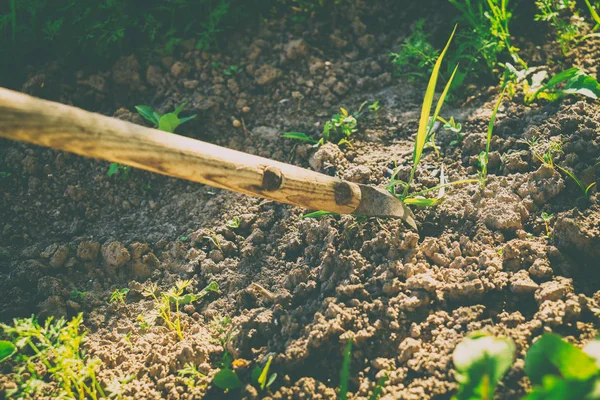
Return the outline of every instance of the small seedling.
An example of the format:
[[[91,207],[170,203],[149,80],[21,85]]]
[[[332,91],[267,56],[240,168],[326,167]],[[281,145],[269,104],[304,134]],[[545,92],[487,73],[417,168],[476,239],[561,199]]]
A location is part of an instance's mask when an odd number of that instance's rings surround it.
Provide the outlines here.
[[[123,304],[125,304],[125,298],[127,294],[131,291],[127,288],[123,288],[121,289],[115,289],[111,295],[109,301],[109,303],[113,303],[115,302]]]
[[[239,71],[239,67],[236,65],[231,65],[222,73],[227,76],[232,76],[236,75]]]
[[[451,146],[459,146],[463,140],[466,135],[461,132],[462,128],[462,124],[458,122],[455,122],[454,117],[450,117],[449,120],[446,120],[440,116],[438,116],[438,120],[442,122],[445,130],[453,132],[455,134],[455,138],[448,144]]]
[[[265,365],[262,369],[257,365],[252,371],[252,381],[262,390],[269,388],[273,383],[277,377],[277,373],[273,373],[269,376],[269,370],[273,357],[269,356]]]
[[[144,315],[139,315],[136,319],[139,325],[139,328],[143,330],[147,330],[149,327],[149,322],[145,319]]]
[[[424,30],[425,19],[421,19],[416,22],[414,31],[400,44],[400,51],[396,53],[390,53],[391,60],[396,69],[398,76],[408,76],[409,78],[420,77],[425,77],[427,73],[431,71],[440,52],[435,49],[429,41],[430,35]]]
[[[545,224],[546,236],[547,238],[551,238],[550,226],[550,222],[554,216],[554,214],[549,214],[545,212],[542,212],[541,215],[541,219],[544,223]]]
[[[185,235],[183,235],[179,237],[178,240],[180,240],[182,242],[187,242],[189,240],[189,236]]]
[[[221,248],[218,236],[213,230],[208,230],[209,235],[202,236],[204,237],[202,238],[209,240],[218,250],[222,251],[222,248]]]
[[[300,132],[288,132],[282,135],[283,138],[293,139],[307,142],[312,144],[317,148],[325,143],[330,142],[336,143],[338,146],[345,145],[351,145],[351,137],[357,130],[357,117],[354,115],[350,115],[345,108],[340,108],[340,113],[333,115],[331,119],[325,123],[322,136],[320,140],[316,140],[304,133]]]
[[[225,317],[220,320],[216,319],[213,320],[213,326],[215,326],[219,336],[218,340],[222,347],[224,352],[220,365],[220,369],[213,377],[212,384],[221,389],[226,393],[242,386],[241,382],[235,371],[231,368],[232,364],[233,358],[227,350],[227,345],[231,338],[232,332],[231,328],[227,329],[231,322],[230,317]]]
[[[347,400],[348,388],[349,387],[350,371],[351,356],[352,350],[353,338],[350,338],[347,343],[344,352],[344,357],[340,374],[340,384],[339,389],[338,400]]]
[[[232,229],[237,229],[240,227],[241,221],[240,217],[236,216],[235,216],[227,222],[226,226]]]
[[[107,172],[107,176],[110,177],[114,175],[118,172],[122,179],[125,180],[127,179],[129,175],[129,171],[131,167],[123,165],[116,163],[111,163]]]
[[[549,22],[555,29],[560,46],[564,55],[568,53],[577,40],[580,35],[581,27],[580,25],[575,23],[570,19],[565,19],[560,17],[560,14],[566,10],[567,11],[573,12],[575,7],[575,2],[567,0],[562,1],[546,0],[539,0],[534,2],[539,11],[534,18],[535,21],[542,21]]]
[[[502,101],[504,95],[504,91],[502,91],[495,104],[488,126],[486,141],[486,146],[485,150],[479,154],[478,159],[480,169],[479,174],[479,179],[481,187],[485,188],[486,183],[487,179],[488,167],[488,160],[491,142],[494,125],[499,107]]]
[[[378,400],[380,397],[383,391],[384,386],[390,377],[387,375],[385,375],[383,376],[377,380],[376,385],[373,391],[373,392],[369,398],[369,400]]]
[[[72,300],[76,302],[81,303],[85,301],[85,298],[88,292],[86,291],[80,291],[76,289],[74,289],[69,296],[70,300]]]
[[[166,132],[173,133],[178,126],[193,119],[196,115],[185,117],[180,119],[179,114],[183,109],[187,103],[183,103],[172,112],[162,115],[155,111],[150,106],[144,105],[140,105],[135,107],[139,114],[147,120],[154,124],[154,126],[158,129]]]
[[[376,101],[369,105],[368,108],[369,111],[376,114],[376,116],[381,108],[381,107],[379,103],[379,100],[376,100]]]
[[[512,364],[515,356],[515,344],[510,338],[496,338],[477,331],[461,341],[457,346],[453,354],[453,362],[456,369],[456,379],[459,384],[459,390],[452,400],[469,400],[473,399],[490,400],[494,398],[495,388]]]
[[[177,371],[178,376],[183,379],[184,382],[188,388],[193,389],[197,387],[198,381],[206,378],[207,376],[198,371],[197,367],[192,363],[185,363],[184,368]],[[203,383],[202,387],[206,387],[206,383]]]
[[[189,280],[180,280],[175,283],[175,286],[170,289],[166,292],[159,293],[157,285],[153,283],[148,284],[141,294],[146,297],[153,297],[155,304],[155,311],[159,317],[163,320],[169,330],[176,333],[180,341],[184,339],[183,335],[184,327],[181,321],[180,306],[194,302],[204,297],[211,292],[218,292],[219,288],[217,282],[212,282],[206,287],[196,294],[184,294],[185,290],[193,283]],[[171,303],[175,304],[175,312],[171,312]]]
[[[11,176],[12,174],[8,172],[0,171],[0,178],[7,178]]]

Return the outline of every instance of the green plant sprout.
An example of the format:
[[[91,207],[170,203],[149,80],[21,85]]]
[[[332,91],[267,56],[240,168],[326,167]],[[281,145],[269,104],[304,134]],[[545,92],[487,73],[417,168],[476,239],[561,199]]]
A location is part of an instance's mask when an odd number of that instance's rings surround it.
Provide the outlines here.
[[[438,50],[434,48],[430,42],[430,36],[424,29],[425,19],[419,19],[415,24],[413,32],[406,38],[400,46],[400,51],[396,53],[392,51],[389,55],[398,75],[401,76],[408,76],[412,78],[417,77],[425,77],[432,69],[439,54]]]
[[[126,288],[121,288],[123,289],[115,289],[111,295],[109,299],[109,303],[113,303],[115,302],[123,304],[125,304],[125,298],[128,293],[129,293],[130,289]]]
[[[84,337],[79,331],[82,320],[82,313],[68,322],[62,318],[55,321],[50,316],[45,322],[43,326],[39,324],[35,317],[13,320],[13,325],[0,324],[0,328],[11,340],[11,348],[4,343],[3,347],[9,349],[12,355],[16,354],[15,359],[17,368],[15,372],[18,388],[8,390],[5,394],[9,397],[31,398],[35,395],[51,395],[45,391],[46,383],[45,379],[47,375],[58,385],[58,392],[54,391],[52,395],[58,398],[81,399],[91,399],[95,400],[107,397],[98,381],[96,373],[101,364],[100,360],[84,356],[80,346]],[[43,370],[37,367],[40,363],[44,365]]]
[[[232,332],[232,328],[226,329],[231,324],[231,320],[229,317],[225,317],[220,320],[214,318],[212,324],[216,329],[219,335],[218,340],[223,349],[223,356],[220,365],[220,369],[213,377],[212,384],[221,389],[226,393],[232,390],[239,388],[242,384],[239,378],[231,366],[233,358],[227,349],[227,345],[231,338]]]
[[[369,105],[368,108],[369,112],[375,113],[377,115],[381,107],[379,103],[379,100],[376,100],[376,101]]]
[[[348,389],[349,385],[350,374],[351,354],[352,352],[353,338],[350,338],[347,343],[344,352],[344,356],[341,370],[340,375],[340,382],[339,389],[338,400],[347,400]]]
[[[500,105],[502,101],[504,94],[504,90],[503,90],[497,100],[494,107],[488,126],[486,141],[486,146],[485,151],[483,151],[479,154],[478,159],[480,169],[479,174],[479,181],[482,188],[486,188],[485,187],[487,180],[488,168],[487,168],[492,136],[497,113]]]
[[[562,142],[558,141],[551,141],[548,143],[541,143],[535,137],[525,142],[529,147],[534,157],[539,160],[542,164],[551,169],[556,169],[568,176],[575,182],[585,197],[589,199],[590,191],[597,183],[593,182],[586,186],[582,181],[578,179],[574,173],[557,164],[554,159],[558,155],[563,153],[562,148]]]
[[[69,296],[70,300],[81,303],[85,301],[86,296],[88,292],[86,291],[80,291],[76,289],[74,289]]]
[[[357,130],[357,119],[354,115],[350,115],[344,107],[340,108],[340,113],[333,115],[331,119],[325,123],[321,139],[317,141],[303,132],[288,132],[282,135],[283,138],[293,139],[307,142],[313,144],[316,148],[327,142],[333,142],[340,146],[343,145],[351,145],[351,137]]]
[[[139,105],[135,107],[139,114],[154,125],[158,129],[166,132],[173,133],[178,126],[196,117],[196,114],[179,119],[179,114],[183,109],[187,103],[183,103],[172,112],[162,115],[157,112],[147,105]],[[123,179],[127,179],[130,168],[129,166],[125,166],[117,163],[111,163],[108,170],[107,175],[109,177],[119,172]]]
[[[195,118],[197,114],[179,119],[179,114],[183,109],[187,103],[183,103],[172,112],[162,115],[157,112],[147,105],[139,105],[135,107],[139,114],[154,125],[158,129],[166,132],[173,133],[178,126]]]
[[[172,288],[165,292],[158,293],[159,291],[157,285],[153,283],[148,284],[144,289],[142,293],[143,297],[150,297],[154,299],[155,307],[155,311],[159,317],[163,320],[169,330],[175,332],[180,341],[184,339],[183,333],[184,329],[181,319],[180,306],[194,302],[204,297],[211,292],[218,292],[219,288],[217,282],[212,282],[197,294],[184,294],[185,290],[192,284],[191,280],[178,280]],[[175,313],[171,311],[171,303],[175,303]]]
[[[452,400],[493,400],[495,388],[512,364],[515,356],[515,345],[511,338],[496,338],[480,332],[476,332],[469,335],[458,344],[453,354],[453,362],[456,369],[456,379],[459,384],[459,388]]]
[[[145,315],[140,314],[136,319],[137,323],[138,321],[139,328],[143,330],[147,330],[149,327],[150,326],[149,323],[144,316]]]
[[[550,226],[550,222],[554,216],[554,214],[549,214],[545,212],[542,212],[540,217],[541,221],[543,221],[545,225],[546,236],[547,238],[551,238]]]
[[[558,41],[561,47],[562,52],[565,56],[569,51],[580,35],[580,31],[581,27],[577,24],[573,23],[571,19],[566,19],[560,18],[560,14],[566,10],[572,13],[575,11],[576,2],[569,0],[562,0],[558,1],[550,0],[539,0],[534,2],[538,9],[539,13],[535,15],[534,20],[537,21],[542,21],[550,23],[556,31]]]
[[[231,65],[222,73],[227,76],[232,76],[236,75],[239,71],[239,67],[236,65]]]
[[[198,387],[198,381],[202,380],[206,381],[200,386],[205,388],[207,384],[206,379],[206,375],[198,371],[197,367],[192,363],[190,362],[185,364],[183,368],[177,371],[178,377],[182,378],[187,387],[191,389]]]
[[[600,83],[593,77],[586,74],[578,68],[574,67],[561,72],[555,75],[544,84],[541,83],[547,78],[547,71],[542,71],[533,75],[531,86],[526,80],[524,85],[525,97],[525,104],[530,104],[534,101],[539,98],[555,101],[565,96],[572,94],[582,95],[594,99],[600,98]],[[564,86],[559,88],[558,85],[565,83]]]
[[[209,235],[202,236],[204,237],[202,238],[209,240],[218,250],[222,251],[222,249],[220,245],[219,239],[215,231],[211,230],[208,230]]]
[[[277,377],[277,373],[273,373],[269,375],[269,371],[273,356],[269,356],[265,365],[262,369],[256,365],[252,371],[252,381],[257,384],[258,387],[262,390],[264,390],[272,385]]]
[[[369,398],[369,400],[378,400],[380,397],[383,391],[384,386],[389,379],[389,375],[385,375],[383,376],[377,380],[376,385],[373,391],[373,392]]]
[[[514,62],[527,69],[527,63],[518,55],[519,49],[510,43],[510,37],[509,24],[512,14],[508,9],[508,0],[449,0],[461,13],[461,18],[471,29],[461,35],[463,51],[470,55],[472,59],[476,60],[479,53],[484,59],[490,71],[497,66],[499,54],[507,51]]]
[[[237,216],[234,216],[233,218],[229,220],[226,224],[226,226],[232,229],[238,229],[240,226],[241,222],[241,218]]]
[[[116,163],[111,163],[107,172],[107,176],[110,177],[114,175],[118,172],[122,179],[125,180],[128,178],[130,169],[131,167],[123,165]]]
[[[455,134],[455,138],[448,144],[451,146],[457,146],[461,144],[466,134],[461,132],[462,130],[462,124],[458,122],[455,122],[454,117],[450,117],[449,120],[446,120],[439,115],[437,119],[443,123],[443,128],[452,132]]]

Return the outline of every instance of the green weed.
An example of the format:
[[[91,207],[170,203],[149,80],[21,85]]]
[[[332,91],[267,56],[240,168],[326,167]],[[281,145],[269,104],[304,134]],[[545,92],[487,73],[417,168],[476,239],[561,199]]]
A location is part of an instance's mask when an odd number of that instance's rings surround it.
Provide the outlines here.
[[[149,317],[152,323],[156,317],[160,317],[170,331],[175,332],[180,341],[184,339],[183,332],[185,328],[181,321],[180,306],[194,302],[206,296],[211,292],[218,292],[219,288],[217,282],[212,282],[206,287],[196,294],[184,294],[185,290],[193,283],[189,280],[180,280],[174,284],[176,285],[165,292],[160,292],[156,284],[152,283],[148,284],[143,290],[142,295],[146,297],[150,297],[154,300],[155,306],[154,313]],[[173,313],[170,306],[175,303],[175,310]],[[147,323],[144,319],[142,323]]]
[[[575,10],[576,2],[569,0],[540,0],[535,1],[538,11],[534,18],[535,21],[544,21],[550,23],[556,31],[558,41],[561,47],[562,52],[566,55],[574,44],[581,33],[581,27],[573,22],[570,18],[562,18],[561,15],[566,11],[572,14]]]
[[[314,147],[318,147],[328,142],[333,142],[340,146],[343,145],[351,145],[351,138],[357,131],[357,118],[360,117],[361,111],[365,103],[364,103],[355,114],[349,114],[345,108],[340,108],[340,113],[333,115],[331,119],[326,122],[323,129],[322,137],[318,140],[315,139],[302,132],[288,132],[282,135],[283,138],[294,139],[310,143],[314,145]]]
[[[222,73],[227,76],[235,76],[239,71],[239,67],[235,65],[231,65]]]
[[[272,385],[277,377],[277,373],[273,373],[269,375],[269,371],[270,367],[273,357],[269,356],[265,365],[262,369],[257,365],[252,371],[252,381],[262,390],[264,390]]]
[[[440,52],[432,46],[430,42],[430,36],[424,29],[425,19],[419,19],[416,23],[413,31],[403,42],[400,46],[400,51],[396,53],[392,51],[389,55],[398,75],[402,76],[419,77],[424,77],[432,70]]]
[[[123,304],[125,304],[125,298],[129,292],[130,290],[127,288],[123,288],[121,289],[115,289],[111,295],[109,299],[109,303],[113,303],[115,302]]]
[[[594,99],[600,98],[600,83],[593,77],[586,74],[578,68],[574,67],[561,72],[555,75],[544,84],[542,83],[547,77],[547,71],[542,71],[532,76],[532,83],[525,82],[525,104],[529,104],[539,98],[555,101],[567,95],[575,94],[580,95]]]
[[[350,338],[347,343],[344,352],[344,356],[341,370],[340,375],[340,384],[339,389],[338,400],[346,400],[347,398],[348,389],[350,376],[350,369],[352,346],[353,342],[353,338]]]
[[[238,229],[240,226],[241,222],[241,218],[237,216],[235,216],[227,222],[226,226],[232,229]]]
[[[9,397],[14,396],[28,398],[42,396],[51,396],[59,398],[97,399],[106,398],[105,394],[96,377],[96,373],[101,364],[98,359],[84,357],[80,346],[84,337],[79,331],[82,320],[82,313],[68,322],[62,318],[55,321],[51,317],[46,320],[44,325],[40,325],[35,317],[13,320],[13,325],[0,324],[4,334],[11,338],[10,342],[13,346],[2,345],[8,348],[15,359],[15,370],[18,387],[5,393]],[[50,395],[48,385],[50,381],[58,384],[58,393],[55,387]],[[41,364],[45,368],[38,368]]]
[[[497,112],[502,101],[504,95],[504,91],[502,91],[495,104],[488,126],[487,134],[486,139],[486,146],[485,150],[480,153],[478,157],[478,161],[480,169],[479,174],[479,179],[481,187],[484,188],[486,184],[488,171],[488,160],[489,154],[494,125],[495,123]]]
[[[162,115],[155,111],[150,106],[144,105],[139,105],[135,107],[139,114],[154,125],[158,129],[166,132],[173,133],[178,126],[195,118],[197,114],[179,119],[179,114],[183,109],[187,103],[183,103],[172,112]]]
[[[188,388],[193,389],[199,387],[198,382],[203,381],[200,387],[205,387],[207,384],[206,379],[206,375],[205,375],[198,371],[197,367],[192,363],[186,363],[183,368],[177,371],[178,376],[183,379],[184,382]]]
[[[465,60],[469,65],[466,70],[477,69],[477,65],[471,66],[479,62],[479,57],[482,57],[489,71],[493,71],[498,64],[499,56],[507,52],[514,62],[526,69],[527,65],[518,54],[519,49],[511,44],[509,26],[512,14],[508,7],[508,0],[448,0],[462,13],[458,21],[470,27],[459,34],[460,49],[455,61]]]
[[[0,363],[8,359],[14,355],[17,351],[18,350],[16,346],[11,342],[10,341],[0,340]]]
[[[549,214],[545,212],[541,212],[540,220],[544,222],[545,227],[546,235],[547,238],[551,238],[550,223],[550,222],[554,216],[554,214]]]
[[[231,320],[229,317],[225,317],[219,320],[214,319],[212,324],[219,334],[218,340],[223,349],[223,356],[220,365],[220,369],[213,377],[212,384],[221,389],[226,393],[230,391],[241,387],[242,384],[239,378],[235,372],[231,367],[233,358],[227,349],[227,345],[231,338],[232,330],[229,326],[231,324]]]
[[[594,340],[581,349],[565,341],[555,334],[545,332],[529,349],[525,357],[525,372],[533,387],[523,400],[537,400],[550,399],[561,400],[597,398],[597,388],[600,383],[600,340]],[[454,365],[457,371],[456,379],[460,387],[453,400],[493,400],[497,385],[514,362],[515,344],[510,338],[498,338],[481,333],[475,333],[460,341],[453,354]]]
[[[125,180],[128,178],[130,169],[131,167],[123,165],[116,163],[111,163],[107,172],[107,176],[110,177],[114,175],[118,172],[122,179]]]

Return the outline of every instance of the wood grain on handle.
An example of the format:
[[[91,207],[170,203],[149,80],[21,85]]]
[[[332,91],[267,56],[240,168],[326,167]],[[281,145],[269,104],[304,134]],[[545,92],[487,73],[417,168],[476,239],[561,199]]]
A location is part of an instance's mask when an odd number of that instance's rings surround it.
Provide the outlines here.
[[[360,187],[356,184],[287,164],[225,148],[197,140],[145,127],[58,103],[42,100],[21,93],[0,88],[0,137],[12,139],[123,164],[166,175],[307,208],[342,213],[351,213],[358,207],[361,197]]]

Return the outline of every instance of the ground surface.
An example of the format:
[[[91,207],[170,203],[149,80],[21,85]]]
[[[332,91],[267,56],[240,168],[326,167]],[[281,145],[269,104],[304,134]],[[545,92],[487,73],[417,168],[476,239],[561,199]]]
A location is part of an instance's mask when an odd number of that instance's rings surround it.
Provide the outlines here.
[[[235,359],[245,359],[251,367],[274,355],[271,369],[279,374],[268,397],[335,399],[343,350],[349,337],[355,337],[350,390],[355,398],[367,398],[379,377],[388,375],[384,398],[414,399],[449,398],[456,388],[450,355],[465,334],[478,329],[515,339],[519,358],[499,389],[502,398],[515,398],[527,388],[522,358],[531,341],[545,331],[554,331],[579,344],[597,335],[599,323],[600,196],[593,190],[589,201],[582,200],[576,184],[537,162],[521,139],[563,139],[562,165],[573,169],[586,184],[599,178],[594,166],[600,154],[600,105],[574,98],[525,106],[518,95],[501,106],[492,143],[489,183],[484,190],[473,184],[448,189],[445,201],[433,209],[414,209],[420,226],[417,234],[396,220],[370,220],[356,225],[350,216],[300,220],[303,210],[131,169],[127,177],[106,176],[108,163],[4,140],[0,141],[1,167],[12,175],[0,179],[0,320],[37,314],[41,317],[84,314],[88,353],[102,359],[101,382],[134,375],[124,392],[127,398],[224,398],[221,390],[200,383],[191,392],[176,372],[190,361],[209,377],[216,372],[222,355],[217,320],[228,315],[233,335],[227,346]],[[200,113],[178,133],[243,151],[288,162],[361,183],[384,185],[395,162],[405,166],[399,177],[406,180],[425,82],[394,78],[387,54],[409,30],[416,16],[437,10],[435,4],[406,9],[357,7],[336,24],[266,25],[251,35],[240,34],[219,54],[202,54],[192,50],[144,64],[133,56],[121,58],[110,71],[82,70],[73,75],[51,63],[30,76],[22,91],[144,124],[132,107],[148,103],[164,113],[187,100],[186,113]],[[443,114],[463,122],[464,142],[459,148],[447,145],[454,137],[441,130],[437,137],[441,157],[428,150],[416,178],[418,188],[437,185],[442,164],[450,181],[476,176],[476,157],[484,147],[485,133],[498,89],[477,84],[468,88],[472,95],[447,106]],[[135,318],[149,312],[153,303],[140,295],[149,280],[166,290],[179,278],[192,279],[195,291],[216,280],[222,291],[185,308],[185,339],[181,341],[158,325],[142,330]],[[382,109],[359,120],[360,133],[350,149],[328,144],[317,150],[279,137],[288,130],[316,133],[340,105],[355,111],[364,100],[380,100]],[[598,76],[598,41],[562,61]],[[107,304],[111,291],[128,286],[126,305]],[[530,52],[544,59],[554,56],[550,40]],[[247,386],[229,397],[256,398],[266,396]],[[541,212],[554,213],[551,238],[547,238]],[[240,361],[238,373],[244,383],[250,382],[250,368]],[[232,77],[222,73],[232,64],[241,67]],[[440,18],[438,28],[448,32],[453,24]],[[226,227],[232,217],[240,217],[240,228]],[[232,119],[243,120],[245,128],[232,128]],[[3,377],[0,386],[10,385],[10,376]]]

